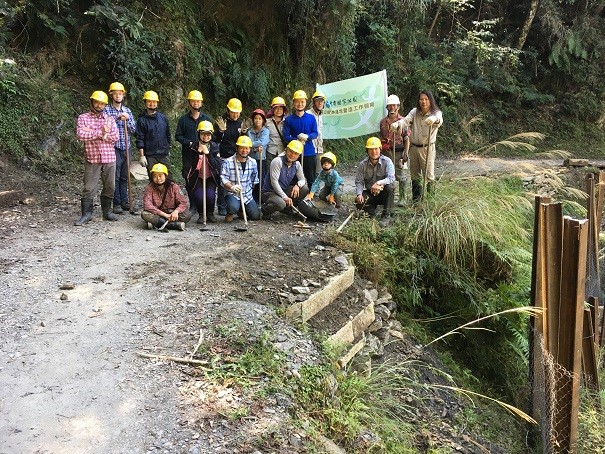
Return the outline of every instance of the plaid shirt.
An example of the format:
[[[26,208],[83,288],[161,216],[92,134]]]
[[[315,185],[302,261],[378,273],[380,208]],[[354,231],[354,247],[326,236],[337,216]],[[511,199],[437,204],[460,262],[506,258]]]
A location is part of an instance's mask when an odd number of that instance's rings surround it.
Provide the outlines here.
[[[90,112],[79,115],[77,122],[77,138],[85,144],[85,159],[89,162],[94,164],[115,162],[116,159],[114,145],[118,138],[119,134],[115,121],[105,113],[97,114]],[[107,124],[111,128],[104,139],[103,127]]]
[[[136,124],[132,112],[130,109],[122,104],[120,109],[116,109],[110,102],[105,109],[105,113],[112,117],[116,118],[116,123],[118,130],[119,134],[119,138],[114,145],[116,149],[117,148],[121,150],[126,150],[126,136],[124,128],[124,120],[118,120],[117,118],[120,114],[124,113],[128,115],[127,126],[130,134],[135,134]],[[129,146],[129,150],[133,148]],[[130,139],[128,143],[130,146]]]
[[[242,164],[238,161],[239,171],[240,180],[244,197],[244,204],[247,205],[253,198],[252,194],[253,186],[259,183],[258,172],[257,166],[255,160],[251,159],[247,159],[244,171],[242,168]],[[234,185],[238,184],[238,181],[235,169],[236,155],[224,160],[222,164],[221,177],[221,184],[224,185],[229,182]]]

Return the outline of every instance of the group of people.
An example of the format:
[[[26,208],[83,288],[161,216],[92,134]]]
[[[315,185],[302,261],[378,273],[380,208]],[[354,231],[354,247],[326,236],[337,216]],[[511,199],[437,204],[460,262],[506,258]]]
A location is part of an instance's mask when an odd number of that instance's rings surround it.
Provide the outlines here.
[[[337,158],[333,152],[324,153],[321,130],[326,95],[318,90],[311,98],[311,107],[307,110],[308,97],[304,90],[296,90],[292,97],[292,113],[288,115],[284,97],[274,97],[268,112],[258,108],[247,118],[241,118],[242,104],[238,98],[229,99],[226,112],[214,120],[202,111],[203,97],[200,91],[192,90],[187,95],[188,110],[178,121],[174,139],[181,144],[182,162],[181,174],[185,182],[186,197],[172,177],[169,156],[171,133],[167,117],[158,111],[159,95],[153,91],[144,92],[143,99],[145,108],[136,121],[130,109],[124,105],[126,90],[120,82],[110,84],[108,92],[96,91],[90,96],[91,110],[78,117],[77,136],[85,145],[84,185],[81,201],[82,215],[74,225],[84,225],[92,218],[94,197],[100,178],[102,183],[101,206],[104,219],[114,221],[125,211],[131,211],[128,190],[128,173],[129,133],[134,135],[140,165],[146,167],[150,181],[144,192],[142,217],[150,228],[184,230],[194,211],[199,214],[198,223],[217,222],[214,209],[230,223],[236,215],[253,220],[269,219],[275,212],[294,209],[302,199],[311,203],[316,196],[337,208],[341,206],[344,181],[335,169]],[[399,116],[399,99],[394,94],[387,98],[387,115],[380,123],[381,137],[370,137],[366,143],[367,157],[360,163],[356,177],[356,206],[374,216],[377,205],[383,205],[381,223],[388,223],[392,210],[396,178],[409,160],[414,202],[420,199],[424,185],[430,192],[434,180],[435,136],[443,118],[430,92],[421,92],[417,106],[405,117]],[[400,202],[405,194],[405,184],[400,180]],[[419,183],[423,175],[429,184]]]

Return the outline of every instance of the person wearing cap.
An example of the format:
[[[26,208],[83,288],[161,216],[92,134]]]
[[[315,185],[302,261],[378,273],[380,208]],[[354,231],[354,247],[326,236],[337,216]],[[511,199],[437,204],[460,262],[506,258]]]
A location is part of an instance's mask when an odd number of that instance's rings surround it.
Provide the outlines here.
[[[337,158],[335,154],[328,152],[322,155],[320,159],[321,165],[323,170],[319,173],[316,179],[311,186],[310,192],[305,198],[311,201],[317,192],[319,200],[324,200],[338,208],[341,206],[344,183],[344,180],[334,168],[337,162]],[[325,185],[320,189],[322,182]]]
[[[394,166],[392,160],[388,157],[381,154],[382,144],[378,137],[369,137],[366,142],[366,149],[367,155],[360,163],[357,170],[355,181],[355,185],[356,195],[355,202],[357,209],[362,209],[372,217],[376,215],[377,206],[382,205],[383,209],[380,222],[381,226],[387,226],[390,222],[393,203],[395,172]]]
[[[132,157],[129,137],[127,133],[134,134],[136,126],[135,120],[131,110],[124,105],[124,101],[126,93],[124,86],[119,82],[113,82],[110,86],[108,91],[112,101],[105,106],[105,112],[115,119],[120,138],[114,144],[116,159],[115,186],[113,201],[113,212],[117,214],[121,214],[125,211],[130,211],[128,191],[128,172],[130,171],[127,167],[126,151],[128,148],[129,157]]]
[[[211,122],[204,120],[197,127],[198,139],[185,151],[184,160],[186,167],[185,176],[186,188],[190,198],[196,206],[199,217],[196,223],[203,223],[203,215],[204,197],[206,200],[206,220],[213,223],[218,221],[213,213],[215,207],[216,191],[217,187],[220,182],[220,175],[222,163],[219,157],[219,145],[211,140],[214,129]],[[206,191],[204,193],[204,179]]]
[[[115,188],[115,165],[116,157],[114,145],[119,138],[119,134],[115,120],[104,111],[108,103],[108,95],[102,91],[94,91],[89,98],[91,107],[90,111],[79,115],[77,121],[77,138],[84,143],[84,163],[83,190],[81,196],[81,217],[75,222],[75,226],[82,226],[91,220],[93,212],[93,200],[97,191],[99,178],[101,179],[103,187],[100,198],[103,216],[104,220],[117,221],[117,216],[110,211]]]
[[[318,90],[313,93],[312,98],[311,108],[306,111],[314,116],[316,120],[318,132],[318,137],[312,141],[316,152],[316,156],[320,156],[324,154],[322,134],[323,124],[323,117],[322,113],[325,105],[326,95],[321,91]],[[319,159],[317,159],[316,168],[317,173],[321,172],[321,163]]]
[[[187,199],[181,192],[178,184],[173,181],[169,176],[168,168],[163,163],[155,163],[150,170],[150,183],[146,186],[143,196],[143,210],[141,214],[142,219],[147,222],[147,228],[151,230],[154,228],[163,230],[167,229],[184,231],[186,223],[190,221],[192,216],[188,209],[188,203]]]
[[[232,222],[235,214],[245,208],[247,217],[249,220],[259,220],[261,212],[253,197],[253,186],[259,183],[258,172],[255,160],[248,158],[252,147],[252,140],[247,136],[240,136],[236,142],[236,153],[223,161],[221,173],[221,184],[227,193],[225,197],[227,208],[227,213],[225,217],[225,222]],[[244,207],[241,206],[241,199],[243,197]]]
[[[435,143],[439,127],[443,124],[443,116],[431,92],[423,89],[419,94],[417,106],[411,109],[405,117],[391,124],[391,130],[400,131],[406,128],[411,128],[409,159],[412,184],[412,200],[415,204],[423,197],[423,179],[427,182],[426,193],[431,193],[434,188],[434,163],[436,155]]]
[[[283,155],[278,156],[271,161],[268,178],[264,179],[262,190],[262,210],[263,218],[267,219],[274,213],[297,205],[299,200],[303,199],[308,195],[309,191],[301,164],[298,160],[303,151],[304,145],[299,140],[292,140],[288,144]]]
[[[139,163],[147,169],[149,177],[151,168],[158,162],[164,164],[170,173],[169,150],[171,142],[171,137],[169,123],[167,117],[162,113],[158,111],[159,95],[154,91],[146,91],[143,96],[145,105],[145,109],[138,118],[136,128],[136,143],[139,153]]]
[[[387,115],[381,119],[379,126],[380,130],[380,137],[382,144],[382,153],[389,154],[395,165],[396,173],[396,177],[399,182],[399,199],[398,206],[404,206],[405,194],[405,190],[408,183],[406,166],[410,144],[409,139],[410,132],[408,128],[404,128],[400,131],[398,130],[392,131],[390,125],[404,118],[399,114],[400,106],[400,101],[397,95],[392,94],[387,97],[386,103]],[[395,141],[393,145],[393,138]]]
[[[269,131],[266,126],[266,113],[261,109],[259,108],[254,110],[250,116],[252,120],[253,126],[248,130],[247,135],[252,141],[251,157],[256,161],[257,167],[259,170],[259,179],[262,180],[267,172],[266,152],[269,141]],[[253,193],[256,202],[259,203],[259,192],[257,187]],[[262,175],[260,175],[260,170],[262,167]]]
[[[284,152],[287,143],[284,138],[283,133],[283,121],[286,116],[286,104],[284,98],[278,96],[273,98],[270,109],[267,115],[267,121],[266,126],[269,131],[269,142],[267,146],[267,155],[266,160],[268,164],[276,157]]]
[[[303,164],[303,171],[306,181],[314,182],[317,174],[316,159],[316,152],[313,142],[318,136],[317,121],[313,115],[305,111],[307,100],[307,94],[302,90],[296,90],[293,95],[293,113],[284,120],[283,132],[284,138],[288,144],[293,140],[298,140],[303,144],[304,148],[301,159]]]
[[[215,119],[213,141],[219,144],[220,156],[222,160],[226,159],[234,155],[236,151],[236,142],[241,135],[247,133],[244,132],[243,121],[240,117],[243,109],[241,101],[236,98],[231,98],[227,104],[227,111]],[[218,210],[218,214],[222,216],[226,216],[225,190],[221,184],[218,189],[217,200]]]

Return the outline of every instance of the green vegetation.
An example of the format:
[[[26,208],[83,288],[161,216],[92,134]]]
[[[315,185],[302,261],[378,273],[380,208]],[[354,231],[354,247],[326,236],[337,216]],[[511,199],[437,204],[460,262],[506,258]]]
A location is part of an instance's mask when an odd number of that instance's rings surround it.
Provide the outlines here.
[[[544,148],[566,148],[576,156],[596,157],[602,154],[605,142],[603,110],[605,81],[601,75],[605,53],[603,6],[597,2],[496,2],[397,0],[374,2],[289,0],[257,3],[254,9],[243,11],[238,2],[203,3],[191,1],[160,0],[151,5],[141,0],[80,2],[42,0],[35,2],[8,0],[0,9],[0,97],[3,101],[0,134],[0,151],[31,164],[76,154],[80,144],[74,144],[73,117],[87,106],[87,95],[94,89],[105,88],[116,79],[126,84],[132,108],[138,112],[142,93],[151,88],[161,93],[160,109],[175,119],[183,110],[183,95],[193,87],[203,90],[206,110],[214,116],[222,112],[229,96],[240,96],[248,111],[257,106],[267,106],[273,95],[287,96],[299,87],[312,91],[316,82],[323,83],[385,69],[389,78],[389,91],[400,95],[405,113],[414,105],[419,89],[432,89],[447,118],[440,135],[440,153],[447,156],[471,151],[526,130],[545,133]],[[359,140],[328,142],[325,146],[350,156],[361,147]]]

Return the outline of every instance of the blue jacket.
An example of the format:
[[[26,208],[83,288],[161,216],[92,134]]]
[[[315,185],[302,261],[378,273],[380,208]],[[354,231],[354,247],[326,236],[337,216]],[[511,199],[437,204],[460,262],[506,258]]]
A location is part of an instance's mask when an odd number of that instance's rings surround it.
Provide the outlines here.
[[[259,146],[262,146],[263,150],[262,155],[262,160],[266,159],[267,155],[267,149],[269,141],[269,131],[267,127],[263,126],[258,133],[252,128],[248,130],[247,135],[252,141],[252,146],[251,150],[250,157],[256,160],[261,160],[261,156],[259,156],[258,149]]]
[[[283,122],[283,135],[287,145],[292,140],[297,140],[299,134],[303,133],[308,135],[308,139],[304,145],[304,156],[314,156],[316,153],[313,142],[318,136],[318,132],[317,123],[315,117],[306,112],[300,117],[295,114],[288,115]]]
[[[160,112],[157,112],[153,115],[149,115],[144,111],[139,117],[137,121],[135,137],[136,137],[136,145],[138,149],[144,149],[144,156],[168,156],[171,138],[168,120],[166,116]]]
[[[310,192],[316,193],[319,189],[320,185],[322,181],[324,182],[326,187],[330,188],[330,193],[334,195],[338,189],[339,185],[344,185],[344,179],[340,176],[336,170],[332,168],[327,174],[324,170],[320,171],[312,185]]]

